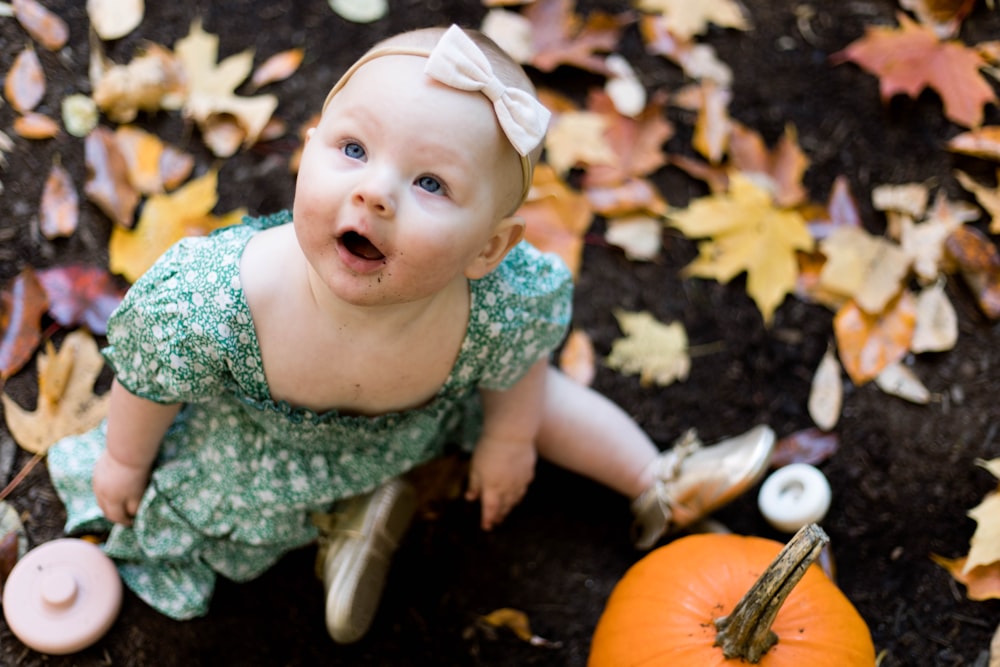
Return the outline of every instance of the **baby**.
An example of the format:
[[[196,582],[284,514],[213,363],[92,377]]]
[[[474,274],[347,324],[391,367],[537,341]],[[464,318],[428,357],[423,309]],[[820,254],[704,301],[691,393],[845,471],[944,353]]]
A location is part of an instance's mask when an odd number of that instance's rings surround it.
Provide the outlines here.
[[[177,243],[136,283],[110,321],[105,355],[115,372],[108,420],[90,433],[66,438],[49,451],[49,470],[68,511],[67,532],[110,530],[105,546],[129,588],[162,613],[180,619],[206,614],[217,574],[242,582],[258,576],[289,551],[314,541],[323,526],[320,570],[325,581],[327,629],[336,642],[354,642],[366,633],[377,608],[392,555],[414,512],[414,491],[400,476],[456,443],[472,451],[466,499],[481,501],[481,528],[494,529],[523,497],[533,477],[537,455],[600,482],[634,500],[636,546],[650,549],[663,534],[689,525],[756,483],[767,466],[775,436],[764,426],[709,448],[689,442],[662,454],[627,414],[597,393],[564,377],[547,362],[571,322],[571,276],[559,260],[523,242],[524,221],[515,214],[528,192],[549,117],[523,70],[487,37],[454,27],[407,32],[377,44],[347,71],[331,92],[303,151],[292,210]]]

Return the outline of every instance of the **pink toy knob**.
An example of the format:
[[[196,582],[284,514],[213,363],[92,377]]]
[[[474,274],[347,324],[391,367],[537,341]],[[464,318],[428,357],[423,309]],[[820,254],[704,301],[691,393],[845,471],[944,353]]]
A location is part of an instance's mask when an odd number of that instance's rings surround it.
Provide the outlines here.
[[[114,564],[96,545],[79,539],[65,538],[45,543],[28,552],[12,569],[3,591],[3,612],[10,630],[27,646],[43,653],[58,655],[73,653],[91,645],[104,635],[114,622],[121,605],[122,585]]]

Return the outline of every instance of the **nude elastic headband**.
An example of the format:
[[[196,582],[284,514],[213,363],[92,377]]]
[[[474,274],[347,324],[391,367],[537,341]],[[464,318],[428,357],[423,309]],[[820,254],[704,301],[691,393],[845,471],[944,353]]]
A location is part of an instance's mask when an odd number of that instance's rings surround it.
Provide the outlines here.
[[[324,111],[335,94],[339,92],[354,73],[367,62],[379,57],[391,55],[412,55],[429,59],[423,71],[433,79],[455,89],[480,92],[491,101],[499,124],[506,137],[520,157],[523,179],[522,202],[531,187],[532,167],[529,154],[542,140],[547,129],[550,113],[532,94],[518,88],[507,86],[496,76],[486,56],[470,37],[456,25],[451,25],[432,50],[402,46],[389,46],[369,51],[350,67],[330,91],[323,106]]]

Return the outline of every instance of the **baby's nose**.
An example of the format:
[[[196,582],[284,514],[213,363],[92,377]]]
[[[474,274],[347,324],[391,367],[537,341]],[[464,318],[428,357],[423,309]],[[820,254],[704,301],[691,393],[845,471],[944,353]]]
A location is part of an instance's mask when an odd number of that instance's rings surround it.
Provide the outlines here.
[[[381,216],[393,215],[396,208],[392,189],[385,179],[373,174],[372,177],[364,179],[355,190],[352,197],[355,204],[366,207]]]

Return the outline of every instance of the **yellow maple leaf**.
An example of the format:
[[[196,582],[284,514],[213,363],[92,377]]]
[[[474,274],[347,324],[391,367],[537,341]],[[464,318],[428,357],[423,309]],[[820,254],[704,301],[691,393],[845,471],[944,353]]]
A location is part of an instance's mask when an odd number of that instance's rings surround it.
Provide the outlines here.
[[[139,220],[131,231],[114,226],[109,243],[109,267],[112,272],[121,275],[130,282],[134,282],[174,243],[187,236],[205,235],[217,229],[238,223],[246,213],[245,209],[237,209],[220,217],[209,214],[217,202],[217,171],[213,170],[170,194],[155,194],[148,199]]]
[[[44,454],[50,446],[63,437],[87,431],[97,426],[107,413],[107,394],[98,396],[93,393],[93,385],[105,364],[96,343],[87,331],[80,329],[69,334],[57,353],[49,340],[45,352],[40,352],[37,361],[39,395],[35,411],[27,411],[5,394],[1,396],[8,428],[15,441],[24,449],[35,454]]]
[[[667,386],[678,380],[685,381],[690,370],[691,361],[688,352],[688,338],[682,323],[678,322],[663,324],[647,312],[636,312],[616,311],[615,315],[625,336],[613,342],[611,351],[605,362],[609,367],[628,375],[639,373],[641,385],[646,386],[652,384]]]
[[[638,6],[641,10],[662,15],[666,21],[669,31],[678,38],[689,39],[706,31],[710,23],[723,27],[745,30],[749,29],[750,25],[739,4],[731,0],[702,0],[695,2],[688,0],[639,0]]]
[[[218,36],[204,31],[199,19],[192,23],[189,35],[175,43],[174,50],[187,76],[188,84],[187,96],[184,102],[184,114],[197,122],[210,148],[220,157],[229,157],[239,144],[215,140],[210,136],[216,132],[230,134],[230,128],[219,123],[220,117],[233,116],[242,132],[242,145],[251,145],[256,141],[277,107],[278,101],[274,95],[261,95],[250,97],[237,96],[234,91],[250,74],[253,67],[253,50],[249,49],[217,62],[219,41]]]
[[[739,172],[730,174],[728,192],[717,193],[695,201],[686,209],[668,214],[669,223],[690,238],[712,238],[699,244],[699,256],[683,270],[686,275],[714,279],[724,284],[743,271],[747,272],[747,290],[762,314],[765,324],[770,325],[775,310],[795,287],[799,269],[795,251],[812,251],[814,241],[801,214],[795,210],[776,207],[770,193]]]
[[[605,134],[608,128],[608,121],[602,114],[588,111],[570,111],[558,114],[551,124],[545,141],[546,161],[558,174],[564,174],[576,165],[616,164],[618,159]]]

